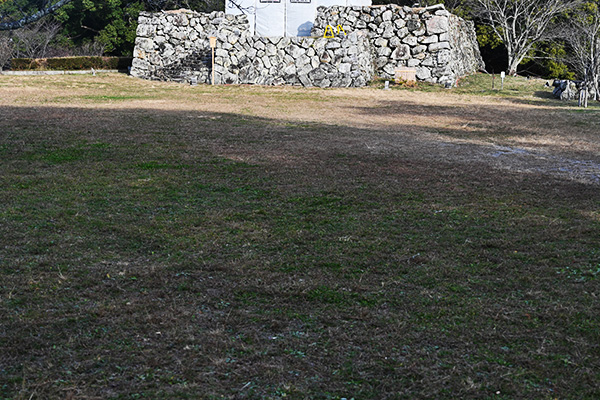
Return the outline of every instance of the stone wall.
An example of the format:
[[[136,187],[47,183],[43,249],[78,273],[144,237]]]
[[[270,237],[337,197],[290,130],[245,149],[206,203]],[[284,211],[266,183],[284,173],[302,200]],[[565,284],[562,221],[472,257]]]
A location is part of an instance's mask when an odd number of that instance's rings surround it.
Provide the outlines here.
[[[279,85],[285,84],[324,87],[363,87],[372,77],[372,62],[368,41],[365,35],[359,32],[354,32],[346,37],[330,39],[305,37],[268,37],[246,36],[238,37],[231,35],[217,41],[217,49],[215,55],[215,83],[250,84]]]
[[[418,80],[451,85],[458,77],[475,71],[483,66],[475,38],[474,25],[448,13],[442,6],[415,9],[393,5],[366,7],[319,7],[311,37],[261,37],[251,36],[246,15],[227,15],[221,12],[205,14],[185,10],[140,14],[131,75],[149,79],[210,83],[212,74],[212,60],[208,37],[214,34],[217,38],[214,61],[215,83],[254,84],[278,85],[285,84],[326,87],[364,86],[375,75],[392,79],[397,67],[415,67]],[[322,38],[327,25],[342,27],[347,34],[341,33],[333,38]]]
[[[149,79],[164,80],[209,82],[212,68],[211,61],[211,50],[209,44],[209,37],[213,34],[217,34],[221,40],[231,35],[241,36],[248,33],[248,23],[246,15],[227,15],[222,12],[213,12],[209,14],[197,13],[185,10],[154,13],[141,12],[138,19],[137,35],[134,49],[131,74],[135,76]]]
[[[215,52],[215,83],[280,85],[284,84],[326,87],[364,86],[372,77],[372,62],[369,41],[363,32],[353,32],[347,36],[330,39],[306,37],[268,37],[250,36],[246,16],[234,16],[216,12],[209,15],[180,10],[176,12],[141,13],[139,22],[132,66],[132,75],[150,79],[210,83],[212,79],[211,51],[208,38],[213,34],[217,37]]]
[[[402,7],[391,4],[383,6],[357,7],[319,7],[312,34],[319,36],[324,35],[327,24],[336,28],[339,24],[346,32],[361,30],[365,31],[370,39],[375,63],[375,74],[384,78],[393,78],[395,69],[399,67],[415,68],[417,79],[442,84],[453,84],[458,77],[474,72],[483,67],[483,62],[480,55],[473,24],[451,14],[441,5],[423,8]]]

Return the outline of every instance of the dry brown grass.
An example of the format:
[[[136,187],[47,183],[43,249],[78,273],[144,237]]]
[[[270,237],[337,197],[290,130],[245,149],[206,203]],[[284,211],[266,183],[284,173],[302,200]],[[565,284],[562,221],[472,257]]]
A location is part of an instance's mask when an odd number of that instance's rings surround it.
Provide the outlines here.
[[[540,169],[555,175],[557,169],[570,170],[580,160],[588,164],[584,172],[578,171],[573,177],[580,180],[583,175],[593,174],[587,181],[597,181],[600,150],[600,115],[596,109],[585,112],[575,107],[564,107],[558,101],[518,97],[513,98],[455,94],[451,91],[425,92],[371,89],[306,89],[294,87],[208,86],[193,87],[169,83],[145,81],[117,75],[104,75],[97,77],[3,77],[0,81],[2,95],[0,105],[33,107],[44,119],[71,119],[67,110],[61,116],[46,114],[56,106],[68,108],[129,110],[133,113],[147,111],[190,113],[190,120],[184,125],[193,130],[194,118],[202,118],[204,112],[209,119],[214,114],[228,114],[273,120],[281,124],[321,124],[331,130],[360,129],[386,133],[385,139],[379,138],[373,142],[368,134],[364,137],[365,146],[373,149],[391,147],[398,143],[393,135],[408,136],[414,140],[415,151],[442,145],[465,146],[469,149],[469,157],[463,150],[461,156],[509,169],[524,170]],[[502,161],[489,155],[497,153],[497,146],[503,151]],[[110,130],[110,118],[101,122]],[[555,168],[552,164],[558,162],[566,165]],[[515,148],[516,152],[502,150],[506,147]],[[544,90],[541,80],[538,87]]]
[[[117,104],[122,109],[147,109],[189,111],[204,111],[214,113],[231,113],[294,122],[313,122],[346,127],[396,131],[398,126],[409,127],[420,133],[450,130],[463,133],[461,139],[470,140],[485,139],[503,144],[516,143],[528,143],[532,145],[567,147],[575,151],[596,151],[598,140],[594,116],[573,113],[575,108],[554,107],[558,102],[548,101],[543,105],[517,101],[509,98],[496,98],[488,96],[459,95],[448,92],[385,91],[378,89],[306,89],[294,87],[208,86],[192,87],[168,83],[137,80],[117,75],[105,75],[97,77],[79,77],[76,82],[70,76],[32,77],[1,77],[2,105],[54,105],[69,102],[71,106],[90,108],[110,108]],[[524,133],[533,137],[525,141],[517,135]],[[102,96],[124,98],[103,101]]]

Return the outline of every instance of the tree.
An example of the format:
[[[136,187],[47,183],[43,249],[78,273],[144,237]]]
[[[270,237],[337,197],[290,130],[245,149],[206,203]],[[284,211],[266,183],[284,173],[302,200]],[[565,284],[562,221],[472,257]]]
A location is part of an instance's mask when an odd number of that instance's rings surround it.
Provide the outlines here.
[[[36,22],[46,16],[53,13],[73,0],[36,0],[32,1],[22,0],[0,0],[0,31],[7,30],[13,30],[21,28],[29,24]]]
[[[63,48],[68,49],[77,53],[79,49],[93,50],[102,48],[108,53],[119,55],[126,55],[132,53],[136,35],[137,21],[140,10],[157,11],[165,9],[187,8],[203,12],[208,12],[225,9],[223,0],[0,0],[0,30],[19,30],[51,14],[53,19],[61,23],[62,29],[57,38]]]
[[[225,8],[224,0],[144,0],[145,7],[146,11],[153,11],[177,9],[183,8],[201,12],[223,11]]]
[[[574,8],[579,4],[579,0],[474,0],[474,8],[483,22],[490,26],[495,35],[502,41],[508,54],[508,73],[512,75],[516,74],[518,66],[533,48],[535,44],[549,38],[549,28],[554,19],[561,14]]]
[[[567,42],[570,48],[571,56],[566,60],[583,80],[587,90],[593,88],[595,93],[593,98],[600,101],[600,5],[598,0],[585,3],[570,15],[563,25],[562,34],[563,39]]]
[[[445,9],[456,15],[461,16],[467,16],[469,9],[469,5],[467,0],[423,0],[411,1],[407,1],[407,5],[416,5],[421,7],[425,7],[432,6],[439,4],[444,4]]]
[[[81,47],[93,42],[103,45],[106,52],[115,55],[130,55],[133,51],[136,36],[137,20],[140,11],[156,11],[164,9],[189,8],[199,11],[206,12],[214,11],[219,5],[222,11],[223,7],[222,0],[71,0],[71,2],[55,12],[55,17],[64,27],[62,35],[74,47]]]
[[[144,8],[142,1],[114,0],[74,0],[55,12],[54,18],[63,25],[62,37],[64,42],[68,42],[73,47],[79,47],[95,41],[104,46],[106,52],[116,55],[126,55],[132,53],[135,40],[138,15]]]
[[[49,47],[61,28],[60,24],[49,19],[45,19],[28,25],[26,27],[15,30],[12,36],[14,42],[16,57],[41,58],[46,57]]]
[[[14,45],[12,38],[8,37],[3,31],[0,35],[0,72],[2,69],[13,56],[14,52],[15,52]]]

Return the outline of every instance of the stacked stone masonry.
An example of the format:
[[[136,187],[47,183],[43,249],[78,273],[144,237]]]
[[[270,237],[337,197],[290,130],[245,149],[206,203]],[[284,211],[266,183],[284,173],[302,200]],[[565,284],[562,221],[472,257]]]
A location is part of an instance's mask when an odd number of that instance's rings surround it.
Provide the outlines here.
[[[261,37],[251,36],[246,15],[227,15],[222,12],[205,14],[184,10],[172,12],[140,13],[131,74],[140,78],[186,82],[210,83],[212,79],[212,53],[209,44],[209,36],[217,36],[214,52],[214,66],[215,83],[280,85],[286,84],[325,87],[363,87],[375,75],[391,79],[397,67],[415,67],[418,80],[447,84],[453,83],[456,78],[475,71],[482,66],[472,24],[448,13],[442,6],[428,9],[413,9],[389,5],[370,7],[320,7],[315,21],[312,37]],[[322,38],[327,25],[344,27],[335,38]]]
[[[325,32],[327,25],[335,27],[340,26],[347,32],[361,30],[366,31],[372,46],[375,74],[384,78],[393,78],[396,69],[400,67],[415,68],[417,80],[446,84],[453,84],[457,78],[474,72],[484,67],[476,40],[474,24],[449,13],[442,5],[420,8],[402,7],[395,5],[364,7],[319,7],[318,14],[313,27],[312,34],[322,36]]]

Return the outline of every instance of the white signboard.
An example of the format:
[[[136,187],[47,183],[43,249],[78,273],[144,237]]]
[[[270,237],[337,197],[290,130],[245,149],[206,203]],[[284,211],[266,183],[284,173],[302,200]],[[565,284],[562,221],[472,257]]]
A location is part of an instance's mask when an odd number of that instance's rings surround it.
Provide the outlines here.
[[[371,0],[226,0],[226,13],[235,15],[240,14],[247,14],[251,32],[256,35],[265,36],[309,36],[316,16],[316,10],[318,6],[332,6],[336,5],[347,6],[371,6]]]
[[[293,37],[296,36],[310,36],[311,31],[316,13],[316,4],[308,2],[298,2],[294,0],[289,0],[286,9],[286,29],[285,36]]]
[[[285,11],[286,7],[285,0],[279,3],[262,3],[258,1],[256,4],[255,21],[255,34],[263,36],[285,36]]]

